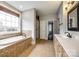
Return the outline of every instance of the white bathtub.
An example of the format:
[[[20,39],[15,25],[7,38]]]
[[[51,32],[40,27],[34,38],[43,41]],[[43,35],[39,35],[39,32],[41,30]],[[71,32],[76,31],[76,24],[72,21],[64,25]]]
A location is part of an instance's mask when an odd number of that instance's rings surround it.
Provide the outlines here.
[[[25,37],[23,36],[15,36],[17,37],[13,37],[0,40],[0,49],[4,48],[13,44],[19,41],[24,40],[25,40]]]

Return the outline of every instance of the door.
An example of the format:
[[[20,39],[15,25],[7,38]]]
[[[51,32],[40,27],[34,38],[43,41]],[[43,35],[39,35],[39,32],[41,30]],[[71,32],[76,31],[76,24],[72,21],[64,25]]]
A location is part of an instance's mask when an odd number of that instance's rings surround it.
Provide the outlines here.
[[[53,22],[48,22],[48,40],[53,40]]]

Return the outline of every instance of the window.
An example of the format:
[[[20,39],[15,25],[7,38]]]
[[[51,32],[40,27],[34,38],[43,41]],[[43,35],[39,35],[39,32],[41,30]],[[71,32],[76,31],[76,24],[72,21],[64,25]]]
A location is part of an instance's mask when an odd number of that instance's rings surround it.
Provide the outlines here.
[[[19,17],[16,16],[9,13],[3,12],[5,11],[0,10],[0,32],[8,32],[19,31],[20,29],[20,24]]]

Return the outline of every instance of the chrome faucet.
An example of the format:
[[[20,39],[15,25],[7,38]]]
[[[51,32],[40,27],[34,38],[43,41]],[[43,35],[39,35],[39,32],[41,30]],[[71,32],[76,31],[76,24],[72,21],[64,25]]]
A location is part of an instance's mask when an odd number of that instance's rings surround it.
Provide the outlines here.
[[[72,38],[71,34],[68,32],[65,32],[65,35],[67,33],[67,37]]]
[[[25,37],[26,37],[26,34],[24,33],[21,34]]]

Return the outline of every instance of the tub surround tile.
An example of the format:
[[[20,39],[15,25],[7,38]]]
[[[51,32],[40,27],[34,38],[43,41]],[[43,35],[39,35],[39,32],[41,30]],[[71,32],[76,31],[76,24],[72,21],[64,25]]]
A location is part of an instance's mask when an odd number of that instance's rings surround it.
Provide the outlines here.
[[[32,44],[31,43],[32,39],[28,38],[30,39],[28,39],[21,41],[18,42],[12,45],[0,50],[0,56],[3,57],[16,57],[23,53],[27,48],[28,50],[28,46],[29,48]],[[27,53],[26,56],[29,56],[27,55],[31,52]],[[31,51],[32,50],[31,48],[30,52]]]

